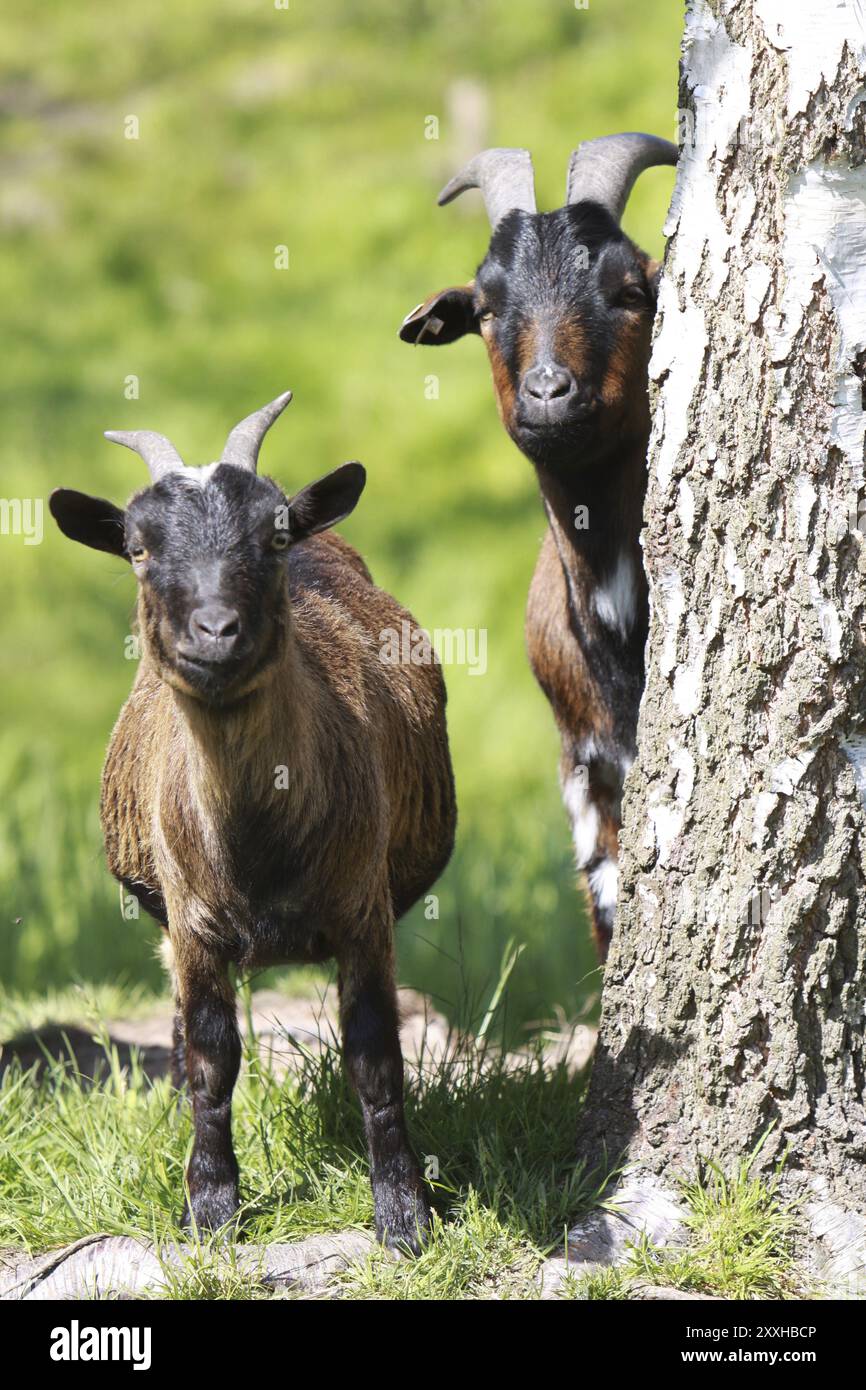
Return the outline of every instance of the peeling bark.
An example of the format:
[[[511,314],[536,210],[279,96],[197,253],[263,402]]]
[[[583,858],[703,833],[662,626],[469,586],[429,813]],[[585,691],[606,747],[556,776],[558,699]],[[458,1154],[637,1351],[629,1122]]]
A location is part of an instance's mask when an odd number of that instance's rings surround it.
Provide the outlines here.
[[[694,1170],[703,1155],[731,1165],[773,1127],[758,1162],[769,1166],[788,1149],[787,1184],[810,1193],[816,1209],[866,1213],[866,1127],[863,1026],[866,1013],[866,538],[863,466],[866,376],[866,13],[856,0],[791,4],[789,0],[689,0],[681,72],[682,155],[668,225],[669,242],[652,362],[656,406],[643,539],[652,606],[647,682],[639,723],[639,756],[627,782],[617,924],[606,976],[601,1033],[581,1137],[581,1148],[596,1160],[621,1156],[667,1179]]]

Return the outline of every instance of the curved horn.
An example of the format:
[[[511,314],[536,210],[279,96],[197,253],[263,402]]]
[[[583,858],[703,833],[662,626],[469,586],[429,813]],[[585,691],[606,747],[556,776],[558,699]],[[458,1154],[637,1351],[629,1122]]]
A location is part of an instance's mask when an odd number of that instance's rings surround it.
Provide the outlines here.
[[[122,445],[138,453],[145,462],[155,483],[167,474],[184,470],[184,463],[174,446],[164,435],[148,430],[137,431],[106,431],[105,436],[108,440]]]
[[[220,461],[227,464],[232,464],[255,473],[260,446],[267,431],[292,399],[292,391],[286,391],[264,407],[246,417],[233,428],[227,438]]]
[[[602,204],[619,223],[636,178],[647,168],[660,165],[676,165],[678,154],[676,146],[667,140],[646,133],[631,132],[597,138],[585,142],[572,152],[569,163],[566,199],[568,205],[587,199]]]
[[[467,189],[478,188],[482,194],[493,231],[507,213],[513,210],[520,210],[530,213],[536,213],[533,166],[529,151],[521,148],[492,148],[479,153],[442,189],[437,201],[440,206],[447,204]]]

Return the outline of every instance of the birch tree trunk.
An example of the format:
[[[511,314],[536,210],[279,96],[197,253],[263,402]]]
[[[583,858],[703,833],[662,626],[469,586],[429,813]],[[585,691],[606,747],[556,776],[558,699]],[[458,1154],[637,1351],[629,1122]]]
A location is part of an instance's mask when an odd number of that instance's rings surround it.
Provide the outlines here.
[[[866,1212],[866,1124],[863,1039],[866,989],[866,500],[863,487],[866,342],[866,10],[860,0],[689,0],[681,73],[681,154],[651,368],[656,398],[643,540],[653,608],[637,760],[627,783],[617,924],[605,982],[601,1033],[581,1139],[584,1153],[627,1158],[664,1179],[693,1171],[701,1155],[731,1165],[772,1128],[760,1161],[772,1164],[788,1147],[787,1183],[806,1192],[813,1213]]]

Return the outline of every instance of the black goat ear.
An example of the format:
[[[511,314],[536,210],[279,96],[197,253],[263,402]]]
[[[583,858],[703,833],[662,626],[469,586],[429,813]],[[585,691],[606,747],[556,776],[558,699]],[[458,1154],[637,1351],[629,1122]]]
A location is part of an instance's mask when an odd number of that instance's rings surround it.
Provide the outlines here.
[[[480,333],[474,310],[474,294],[472,285],[446,288],[415,308],[404,320],[399,331],[400,340],[413,344],[444,345],[453,342],[468,333]]]
[[[345,464],[297,493],[289,505],[290,537],[294,540],[300,540],[336,525],[354,510],[366,483],[366,470],[359,462],[353,461]]]
[[[49,508],[58,526],[64,535],[91,548],[107,552],[128,560],[124,539],[125,513],[108,500],[88,495],[71,489],[60,488],[53,491],[49,498]]]

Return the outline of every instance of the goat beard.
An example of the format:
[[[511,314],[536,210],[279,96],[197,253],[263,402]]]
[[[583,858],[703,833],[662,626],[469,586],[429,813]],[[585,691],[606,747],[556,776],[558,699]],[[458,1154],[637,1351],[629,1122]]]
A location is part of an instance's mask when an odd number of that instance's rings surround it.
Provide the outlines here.
[[[279,634],[275,632],[264,652],[239,666],[237,670],[228,674],[208,673],[205,669],[198,680],[192,681],[180,671],[162,643],[154,644],[146,653],[150,666],[161,682],[198,707],[210,713],[219,714],[231,711],[263,691],[267,684],[268,676],[276,664],[279,648]]]
[[[536,432],[515,425],[507,430],[513,442],[537,469],[548,473],[564,485],[579,478],[583,481],[590,469],[606,470],[624,456],[638,450],[645,454],[648,445],[650,424],[648,411],[645,418],[635,419],[634,413],[621,408],[604,405],[599,416],[584,425],[565,424],[560,428],[552,427]]]

